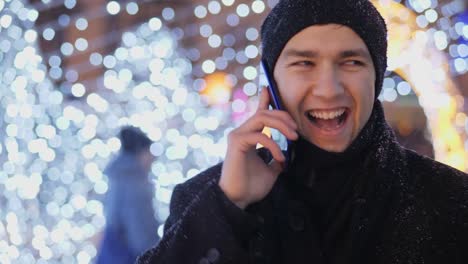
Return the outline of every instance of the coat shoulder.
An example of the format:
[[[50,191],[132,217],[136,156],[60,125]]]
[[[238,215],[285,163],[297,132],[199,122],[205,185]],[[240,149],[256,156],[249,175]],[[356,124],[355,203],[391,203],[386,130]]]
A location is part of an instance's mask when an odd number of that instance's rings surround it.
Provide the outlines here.
[[[407,263],[411,262],[422,263],[467,263],[468,229],[468,174],[408,149],[401,148],[402,158],[396,157],[397,162],[393,166],[399,166],[398,174],[392,174],[393,183],[392,207],[389,219],[389,223],[385,225],[385,241],[384,250],[392,260],[391,263]]]
[[[208,185],[218,182],[221,175],[222,163],[220,163],[207,169],[198,174],[197,175],[178,185],[177,184],[177,188],[186,192],[196,192],[202,189]]]
[[[457,188],[468,190],[468,174],[450,166],[434,160],[428,157],[419,154],[411,150],[406,150],[406,155],[408,164],[408,168],[410,176],[418,178],[423,183],[442,184],[437,188],[448,187],[459,189]]]
[[[459,227],[463,226],[466,232],[468,225],[465,221],[468,217],[468,174],[447,165],[439,162],[427,157],[420,155],[413,151],[407,150],[408,172],[408,179],[413,191],[409,192],[419,197],[420,205],[424,208],[433,213],[438,219],[445,219],[443,222]]]

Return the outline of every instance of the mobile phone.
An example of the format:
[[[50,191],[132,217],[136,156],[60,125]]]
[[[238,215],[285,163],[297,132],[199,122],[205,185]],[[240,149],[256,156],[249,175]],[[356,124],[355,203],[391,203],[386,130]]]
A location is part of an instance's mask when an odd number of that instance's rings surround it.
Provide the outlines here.
[[[265,60],[262,60],[261,63],[263,70],[264,75],[266,79],[268,85],[267,86],[269,90],[270,100],[270,104],[273,109],[280,110],[284,110],[279,93],[276,83],[269,69],[268,65]],[[293,146],[292,142],[283,135],[276,129],[272,129],[272,137],[278,144],[282,150],[286,153],[285,158],[286,156],[286,164],[285,168],[289,168],[288,167],[292,158]]]

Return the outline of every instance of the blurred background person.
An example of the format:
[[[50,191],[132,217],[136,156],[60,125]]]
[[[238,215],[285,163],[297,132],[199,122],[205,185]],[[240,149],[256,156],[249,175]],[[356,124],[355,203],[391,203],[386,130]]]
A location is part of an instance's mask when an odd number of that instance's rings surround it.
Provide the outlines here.
[[[138,255],[156,244],[159,240],[157,233],[158,223],[156,219],[152,201],[154,196],[154,185],[148,177],[154,157],[150,151],[151,140],[139,129],[135,127],[125,127],[120,130],[119,136],[121,143],[121,151],[108,165],[105,171],[109,182],[109,189],[105,196],[104,207],[106,222],[103,238],[97,258],[97,264],[106,264],[133,263]]]

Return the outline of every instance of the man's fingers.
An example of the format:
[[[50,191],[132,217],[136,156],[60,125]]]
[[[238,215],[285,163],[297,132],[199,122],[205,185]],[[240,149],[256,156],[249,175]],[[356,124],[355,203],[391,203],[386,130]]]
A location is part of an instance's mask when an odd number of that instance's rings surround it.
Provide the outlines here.
[[[294,121],[286,112],[281,111],[269,110],[264,111],[257,113],[243,125],[238,129],[244,133],[252,131],[258,132],[262,132],[265,127],[273,128],[278,130],[282,133],[289,139],[295,140],[298,136],[296,130],[297,130],[297,126]]]
[[[261,91],[259,99],[258,109],[257,111],[261,110],[265,110],[268,109],[269,105],[269,100],[270,102],[268,87],[263,87]]]
[[[275,160],[279,162],[284,162],[286,159],[280,148],[277,143],[267,136],[265,134],[256,132],[251,132],[253,133],[248,133],[236,135],[243,141],[239,144],[243,145],[244,151],[246,151],[252,147],[253,146],[257,146],[255,145],[260,144],[264,146],[264,148],[268,149],[272,155],[274,159]]]
[[[279,120],[283,122],[293,129],[295,132],[298,128],[297,125],[295,121],[290,115],[288,112],[279,110],[267,110],[259,113],[261,119],[275,119]]]

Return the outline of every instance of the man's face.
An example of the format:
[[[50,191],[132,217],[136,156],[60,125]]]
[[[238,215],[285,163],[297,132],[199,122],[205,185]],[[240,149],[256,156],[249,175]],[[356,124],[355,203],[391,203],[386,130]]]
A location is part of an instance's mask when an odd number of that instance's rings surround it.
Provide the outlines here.
[[[349,27],[333,24],[311,26],[301,31],[289,40],[279,57],[274,70],[274,77],[277,83],[283,104],[298,125],[298,132],[306,139],[322,149],[333,152],[342,152],[352,143],[368,120],[372,111],[374,99],[375,71],[372,59],[366,45],[360,37]]]

